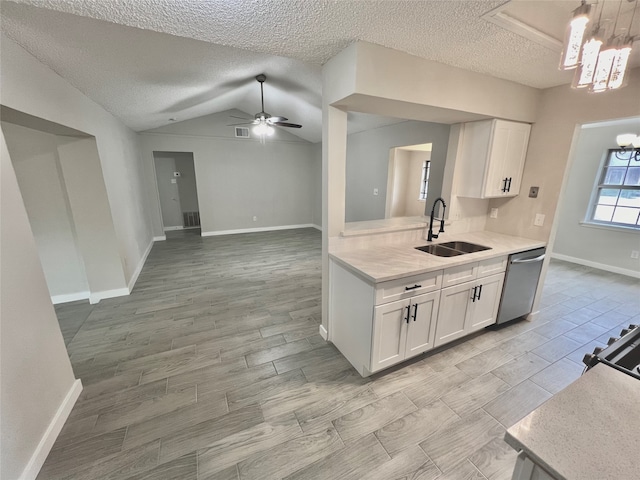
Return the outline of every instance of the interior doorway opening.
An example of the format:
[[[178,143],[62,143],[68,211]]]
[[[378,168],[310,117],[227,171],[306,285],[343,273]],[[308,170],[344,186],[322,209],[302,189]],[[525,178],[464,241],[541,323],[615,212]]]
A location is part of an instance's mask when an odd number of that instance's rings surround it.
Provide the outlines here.
[[[385,218],[425,215],[427,200],[433,196],[429,190],[429,179],[431,160],[432,143],[426,143],[392,148],[390,150],[389,161]]]
[[[171,152],[153,151],[156,178],[163,228],[164,232],[189,229],[200,229],[200,213],[198,199],[195,169],[193,152]]]

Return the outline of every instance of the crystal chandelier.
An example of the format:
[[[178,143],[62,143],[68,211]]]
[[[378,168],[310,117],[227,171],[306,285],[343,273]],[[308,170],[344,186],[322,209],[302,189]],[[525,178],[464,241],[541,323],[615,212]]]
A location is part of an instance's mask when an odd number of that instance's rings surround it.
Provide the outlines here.
[[[626,85],[626,74],[629,58],[635,38],[630,33],[638,4],[638,0],[620,0],[615,21],[610,36],[606,38],[606,29],[602,24],[602,14],[606,0],[603,0],[599,12],[598,18],[593,27],[589,29],[591,5],[582,0],[580,6],[575,9],[566,31],[559,69],[564,70],[576,69],[571,87],[578,89],[587,88],[588,92],[596,93],[620,88]],[[628,27],[625,33],[616,34],[620,18],[621,9],[624,1],[635,3]],[[594,9],[594,17],[597,9]]]

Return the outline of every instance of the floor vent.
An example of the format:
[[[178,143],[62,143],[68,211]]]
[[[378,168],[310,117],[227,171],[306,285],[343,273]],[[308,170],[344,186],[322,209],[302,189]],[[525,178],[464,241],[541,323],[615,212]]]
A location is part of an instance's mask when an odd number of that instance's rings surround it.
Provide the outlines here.
[[[240,138],[250,138],[249,129],[250,128],[242,127],[235,127],[235,137]]]
[[[183,212],[183,214],[184,228],[197,227],[201,226],[200,225],[200,221],[199,212],[195,211],[197,212]]]

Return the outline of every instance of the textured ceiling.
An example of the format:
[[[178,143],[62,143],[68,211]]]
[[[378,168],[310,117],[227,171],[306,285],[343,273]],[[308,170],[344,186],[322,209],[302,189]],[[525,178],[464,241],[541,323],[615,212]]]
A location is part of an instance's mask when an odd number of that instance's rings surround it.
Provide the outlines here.
[[[457,1],[281,0],[19,0],[2,2],[2,26],[5,33],[44,63],[137,131],[165,125],[171,116],[182,120],[235,108],[251,114],[259,111],[259,88],[253,77],[262,71],[269,77],[265,86],[265,109],[271,114],[284,116],[304,126],[297,134],[310,141],[319,141],[321,129],[321,65],[354,41],[362,40],[410,53],[417,56],[539,88],[544,88],[570,82],[571,73],[557,71],[558,53],[535,42],[483,19],[482,15],[503,4],[504,0]],[[578,5],[578,0],[516,0],[546,11],[553,17]]]

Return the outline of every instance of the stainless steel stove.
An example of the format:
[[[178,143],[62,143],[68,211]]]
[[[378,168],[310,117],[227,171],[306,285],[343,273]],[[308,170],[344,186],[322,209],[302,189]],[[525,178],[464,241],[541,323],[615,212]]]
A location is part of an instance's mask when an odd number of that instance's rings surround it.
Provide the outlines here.
[[[586,354],[583,359],[583,363],[587,366],[587,370],[599,363],[605,364],[620,371],[640,380],[640,326],[636,325],[629,325],[627,328],[622,330],[619,338],[613,337],[609,339],[607,347],[596,347],[592,354]]]

